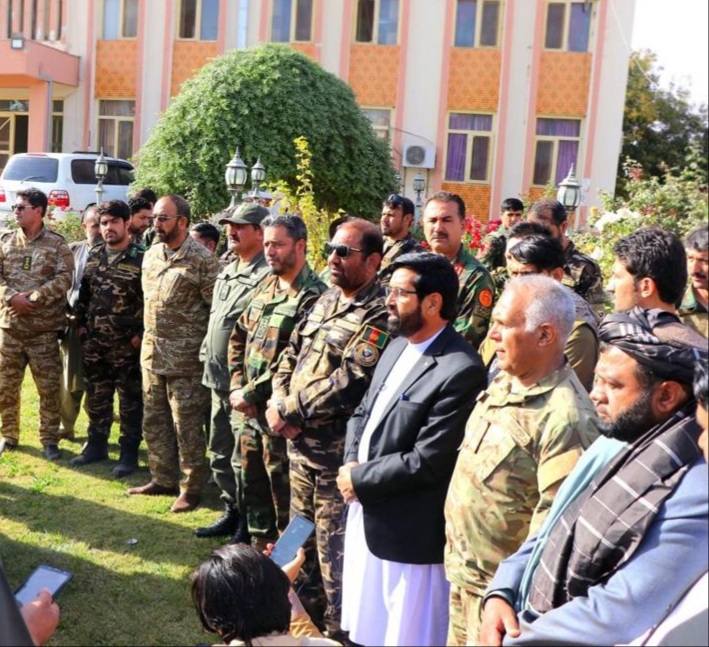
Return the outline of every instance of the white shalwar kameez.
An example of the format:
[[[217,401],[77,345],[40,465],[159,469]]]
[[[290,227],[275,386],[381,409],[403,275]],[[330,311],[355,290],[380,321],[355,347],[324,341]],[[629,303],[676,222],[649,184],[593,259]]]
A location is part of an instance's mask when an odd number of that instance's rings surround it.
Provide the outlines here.
[[[358,501],[349,506],[345,538],[343,578],[342,628],[350,633],[350,639],[360,645],[400,646],[411,645],[446,645],[449,601],[449,588],[443,564],[408,564],[382,560],[371,553],[366,542],[362,506]],[[395,395],[412,368],[440,332],[420,344],[409,343],[386,378],[375,402],[358,449],[358,463],[367,462],[371,437],[388,402]]]

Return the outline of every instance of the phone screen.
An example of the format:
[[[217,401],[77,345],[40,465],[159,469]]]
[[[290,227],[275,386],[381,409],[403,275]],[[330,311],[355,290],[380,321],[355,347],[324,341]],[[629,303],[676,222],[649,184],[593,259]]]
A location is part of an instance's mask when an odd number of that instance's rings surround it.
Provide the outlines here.
[[[39,565],[36,569],[15,593],[16,600],[22,605],[33,601],[37,596],[41,589],[46,588],[55,596],[72,577],[71,573],[46,565]]]
[[[303,545],[314,530],[314,524],[308,520],[300,516],[296,515],[290,522],[283,534],[276,543],[270,556],[273,561],[281,567],[293,560],[296,556],[298,549]]]

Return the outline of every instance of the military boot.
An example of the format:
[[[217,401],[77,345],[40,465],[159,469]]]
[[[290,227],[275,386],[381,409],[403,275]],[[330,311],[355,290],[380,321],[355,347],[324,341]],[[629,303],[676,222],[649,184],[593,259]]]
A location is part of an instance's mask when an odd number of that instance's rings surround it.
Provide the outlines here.
[[[80,467],[92,463],[108,459],[108,440],[107,436],[89,430],[89,437],[87,442],[82,449],[81,454],[70,461],[71,467]]]
[[[240,514],[236,505],[226,502],[224,514],[212,524],[205,527],[198,528],[193,532],[196,536],[202,538],[224,536],[231,536],[236,530],[239,523]]]
[[[126,442],[121,438],[121,447],[118,461],[112,470],[112,474],[117,478],[122,478],[134,472],[138,466],[138,446],[135,442],[130,443]]]
[[[250,534],[248,530],[248,526],[246,518],[244,515],[240,515],[238,523],[232,538],[229,543],[232,544],[251,544],[251,538]]]

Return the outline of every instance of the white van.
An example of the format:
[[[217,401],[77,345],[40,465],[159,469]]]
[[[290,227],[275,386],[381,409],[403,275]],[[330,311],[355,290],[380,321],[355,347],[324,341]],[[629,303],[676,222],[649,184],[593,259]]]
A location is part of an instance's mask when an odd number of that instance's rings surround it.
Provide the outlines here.
[[[11,216],[16,192],[29,187],[38,188],[48,196],[49,205],[59,209],[81,211],[88,205],[97,201],[96,187],[97,181],[94,171],[94,165],[99,154],[90,152],[76,152],[74,153],[24,153],[11,156],[0,177],[0,226]],[[133,167],[128,161],[105,156],[109,171],[103,183],[104,192],[100,198],[104,201],[115,199],[126,200],[129,186],[134,180]]]

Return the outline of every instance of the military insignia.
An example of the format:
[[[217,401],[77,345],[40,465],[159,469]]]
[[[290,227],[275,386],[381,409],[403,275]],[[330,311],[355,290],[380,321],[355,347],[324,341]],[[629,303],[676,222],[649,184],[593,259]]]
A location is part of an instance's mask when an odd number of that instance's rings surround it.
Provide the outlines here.
[[[31,270],[32,262],[32,256],[24,256],[23,259],[22,266],[23,271],[27,271]]]
[[[376,364],[379,358],[379,349],[371,343],[361,342],[354,348],[354,357],[358,364],[365,367],[370,367]]]
[[[371,326],[367,326],[364,330],[361,337],[363,341],[374,346],[379,349],[384,349],[389,339],[389,334]]]
[[[483,289],[478,296],[478,300],[481,305],[486,308],[490,308],[493,303],[493,294],[491,290],[487,289]]]

